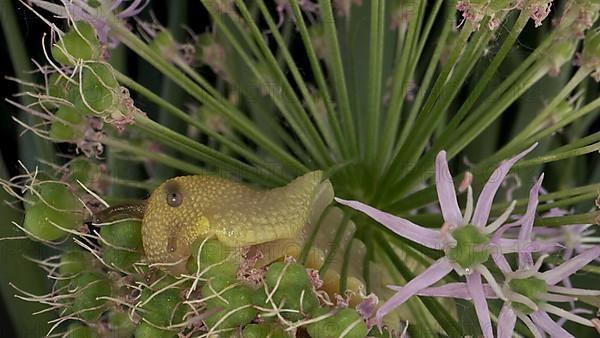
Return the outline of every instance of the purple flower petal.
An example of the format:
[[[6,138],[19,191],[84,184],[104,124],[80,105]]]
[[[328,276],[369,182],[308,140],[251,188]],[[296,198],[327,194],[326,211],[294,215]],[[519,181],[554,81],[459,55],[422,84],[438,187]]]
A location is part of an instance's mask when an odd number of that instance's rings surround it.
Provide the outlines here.
[[[512,269],[506,258],[502,252],[502,249],[500,248],[495,249],[494,247],[490,246],[490,254],[492,258],[496,264],[499,269],[505,274],[512,272]],[[494,245],[493,241],[491,244]]]
[[[494,338],[490,315],[486,298],[481,280],[481,276],[479,272],[475,272],[467,276],[467,287],[472,298],[480,325],[482,331],[485,338]]]
[[[344,200],[336,197],[335,200],[339,203],[345,205],[362,212],[383,225],[397,234],[427,247],[439,250],[440,246],[441,235],[438,231],[422,227],[402,218],[379,210],[358,201],[354,201]]]
[[[498,338],[511,338],[513,333],[516,322],[517,316],[508,303],[505,303],[501,310],[498,318],[498,322],[497,333]]]
[[[529,195],[529,199],[527,209],[521,220],[521,227],[518,238],[522,241],[531,239],[533,224],[535,217],[535,212],[538,205],[539,200],[538,196],[544,176],[543,172],[537,181],[531,189]]]
[[[362,318],[366,320],[370,319],[375,312],[377,305],[379,302],[378,296],[373,293],[370,293],[367,297],[363,299],[361,303],[359,303],[356,307],[357,312],[361,315]]]
[[[539,200],[538,196],[544,176],[543,172],[539,178],[530,191],[528,204],[526,212],[523,216],[521,220],[521,227],[518,238],[521,242],[530,240],[532,236],[532,232],[535,215]],[[521,265],[525,262],[531,261],[531,254],[524,252],[519,252],[519,261],[520,267],[524,267]]]
[[[509,239],[501,238],[496,241],[492,244],[498,245],[501,249],[502,253],[530,253],[544,251],[554,248],[560,244],[555,243],[551,243],[536,241],[521,241],[514,239]]]
[[[548,303],[543,304],[543,309],[548,313],[554,314],[560,318],[566,318],[566,319],[579,324],[591,327],[593,327],[593,323],[589,320],[578,315],[570,312],[558,307]]]
[[[126,9],[119,13],[119,17],[122,18],[132,17],[135,16],[141,12],[142,12],[145,7],[149,4],[149,0],[146,0],[142,5],[141,2],[143,0],[134,0]]]
[[[517,313],[517,317],[522,320],[533,335],[534,338],[545,338],[543,335],[543,330],[542,332],[534,322],[526,315],[521,313]]]
[[[468,300],[472,299],[467,287],[466,283],[458,283],[450,283],[437,287],[429,287],[422,290],[417,293],[420,296],[445,297],[443,298],[458,298]],[[486,298],[490,298],[494,299],[498,298],[496,294],[490,286],[486,284],[483,284],[483,287]],[[390,288],[398,292],[402,287],[395,286]]]
[[[553,337],[569,338],[573,338],[575,337],[561,327],[555,322],[554,322],[546,312],[542,311],[537,311],[530,315],[534,322],[546,332]]]
[[[548,291],[567,295],[580,296],[600,296],[600,290],[596,290],[582,289],[577,288],[567,287],[553,285],[548,287]]]
[[[553,285],[573,274],[586,265],[600,256],[600,246],[588,250],[577,256],[573,258],[550,270],[540,274],[540,277],[546,281],[549,285]]]
[[[445,151],[440,151],[436,158],[436,188],[439,202],[445,222],[453,226],[457,226],[462,224],[462,215],[457,200],[453,179],[449,170]]]
[[[381,327],[383,317],[402,304],[409,298],[417,293],[421,290],[437,282],[453,270],[453,269],[447,259],[441,258],[429,267],[422,273],[411,280],[406,284],[391,298],[382,305],[378,310],[376,314],[376,321],[378,326]]]
[[[512,158],[501,163],[492,174],[485,185],[479,196],[472,220],[472,224],[482,227],[486,225],[488,220],[491,207],[496,193],[510,169],[515,163],[534,149],[537,145],[537,142],[534,145]]]

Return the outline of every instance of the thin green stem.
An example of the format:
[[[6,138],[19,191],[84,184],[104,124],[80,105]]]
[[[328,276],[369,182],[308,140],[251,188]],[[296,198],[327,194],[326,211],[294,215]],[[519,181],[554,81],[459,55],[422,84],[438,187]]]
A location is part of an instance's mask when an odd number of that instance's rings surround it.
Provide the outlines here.
[[[117,79],[123,84],[129,87],[133,90],[141,94],[164,109],[164,111],[170,113],[175,117],[187,123],[213,138],[236,153],[250,161],[255,165],[260,168],[267,170],[271,167],[266,163],[263,158],[250,149],[245,145],[238,143],[235,138],[226,137],[211,129],[204,124],[189,115],[161,97],[157,95],[128,77],[119,72],[115,72]]]
[[[318,87],[320,95],[328,115],[329,122],[339,148],[346,157],[349,152],[347,142],[345,142],[342,133],[340,123],[332,103],[331,95],[316,53],[313,46],[308,30],[300,9],[296,0],[290,0],[290,5],[294,15],[295,21],[304,45],[311,67],[311,69]]]
[[[203,168],[192,164],[187,161],[183,161],[160,152],[149,151],[141,147],[135,146],[128,142],[120,141],[114,138],[107,137],[102,139],[102,143],[120,151],[124,151],[140,157],[154,161],[178,170],[180,170],[186,173],[202,175],[207,173],[210,171]],[[117,183],[120,180],[116,180]]]
[[[364,113],[367,117],[367,130],[366,139],[362,141],[366,144],[366,161],[374,164],[377,154],[377,147],[380,136],[380,129],[382,90],[384,37],[385,35],[384,27],[385,21],[385,0],[372,0],[370,12],[370,35],[369,58],[367,109]]]
[[[298,106],[294,103],[297,98],[293,91],[289,92],[287,85],[287,79],[279,77],[279,73],[274,69],[275,73],[265,74],[265,69],[259,69],[258,64],[265,65],[269,62],[279,68],[275,59],[270,59],[265,54],[270,52],[262,40],[262,35],[249,16],[249,12],[245,11],[244,18],[249,26],[262,53],[256,56],[259,62],[251,57],[239,42],[229,27],[223,21],[219,13],[212,13],[212,17],[219,30],[225,37],[256,80],[259,82],[258,85],[264,87],[273,102],[287,121],[314,159],[321,161],[324,159],[319,156],[319,145],[313,142],[306,129],[306,125],[300,122],[299,116],[305,113],[298,110]],[[278,93],[279,86],[292,99],[290,103],[282,98],[284,97]],[[278,83],[273,83],[266,75],[275,76]],[[211,5],[209,0],[200,0],[207,8]],[[291,109],[296,109],[295,114],[292,114]],[[314,127],[311,122],[309,129]],[[256,39],[256,33],[261,40]],[[268,60],[264,60],[265,56]]]
[[[356,135],[356,129],[351,111],[347,85],[344,73],[344,67],[340,50],[336,25],[331,1],[327,0],[319,0],[319,4],[327,42],[329,54],[329,65],[333,78],[333,84],[336,90],[339,108],[342,113],[344,129],[343,134],[350,146],[349,147],[352,151],[350,156],[356,156],[360,149]]]
[[[251,120],[250,120],[236,108],[225,104],[223,100],[216,99],[183,74],[174,66],[169,63],[160,55],[127,29],[121,22],[114,18],[110,18],[109,24],[115,35],[134,52],[150,63],[160,71],[175,82],[189,94],[200,102],[216,112],[223,114],[232,124],[232,126],[276,157],[281,160],[283,164],[299,173],[305,172],[309,169],[262,133]]]
[[[140,115],[136,117],[135,126],[145,130],[156,138],[156,140],[175,149],[177,149],[189,156],[206,162],[217,167],[216,169],[220,171],[229,171],[232,173],[238,174],[243,177],[269,186],[282,184],[288,181],[271,172],[263,171],[223,154],[218,151],[197,142],[183,135],[177,133],[155,122],[144,116]]]
[[[397,52],[397,57],[391,92],[391,99],[386,114],[386,121],[384,125],[383,139],[381,143],[379,158],[376,162],[379,164],[387,163],[397,138],[398,129],[401,119],[403,105],[405,101],[408,88],[410,83],[409,79],[413,77],[423,51],[430,32],[437,15],[442,4],[442,0],[437,0],[430,14],[427,22],[422,34],[416,51],[410,53],[412,49],[405,46],[411,46],[418,34],[417,29],[420,27],[417,20],[409,19],[409,25],[406,36],[405,43],[399,46],[401,53]],[[429,68],[434,69],[443,49],[444,43],[451,26],[445,24],[432,58],[436,63],[431,63],[424,80],[431,79],[427,76],[433,76],[433,72]],[[419,2],[417,10],[419,14],[424,9],[425,2]],[[424,81],[424,85],[428,86],[428,81]],[[411,60],[410,65],[406,60]],[[380,165],[383,171],[384,166]]]
[[[554,217],[536,218],[534,224],[534,225],[539,226],[557,227],[562,225],[583,224],[600,224],[600,211],[595,211],[597,212],[592,212],[583,214],[579,214],[566,216]]]
[[[339,148],[339,144],[329,127],[330,121],[325,121],[318,109],[314,98],[311,94],[305,81],[295,61],[291,54],[288,46],[279,31],[263,0],[259,0],[257,3],[273,36],[279,47],[278,51],[281,53],[282,57],[290,71],[301,93],[305,103],[312,115],[320,132],[324,137],[328,145],[338,157],[341,155]],[[312,124],[310,120],[305,116],[302,123]],[[324,155],[326,158],[330,157],[329,151],[325,151]]]

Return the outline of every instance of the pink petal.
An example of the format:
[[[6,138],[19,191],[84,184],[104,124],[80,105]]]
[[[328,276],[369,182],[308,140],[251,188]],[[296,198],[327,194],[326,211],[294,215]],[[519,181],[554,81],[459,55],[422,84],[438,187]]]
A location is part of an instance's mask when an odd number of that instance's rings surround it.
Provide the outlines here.
[[[521,241],[514,239],[509,239],[501,238],[496,241],[492,244],[498,245],[501,249],[502,253],[530,253],[544,251],[554,248],[560,244],[556,243],[551,243],[535,241]]]
[[[521,220],[521,227],[518,238],[521,242],[530,240],[532,236],[532,232],[535,215],[539,200],[538,197],[541,186],[544,176],[543,172],[539,178],[530,191],[528,204],[527,209],[525,214]],[[522,269],[525,262],[531,261],[531,254],[527,253],[519,252],[519,264]]]
[[[555,322],[554,322],[546,312],[542,311],[537,311],[530,315],[534,322],[552,337],[571,338],[575,337],[561,327]]]
[[[438,249],[440,248],[440,243],[441,235],[438,231],[422,227],[402,218],[379,210],[357,201],[344,200],[336,197],[335,200],[339,203],[345,205],[362,212],[383,225],[397,234],[403,237],[411,240],[429,248]]]
[[[537,181],[531,189],[529,195],[529,199],[527,209],[521,220],[521,227],[518,238],[522,241],[531,239],[532,232],[535,216],[535,212],[539,201],[538,197],[541,186],[544,176],[543,172]]]
[[[573,274],[586,265],[600,256],[600,246],[598,246],[593,248],[589,249],[577,256],[571,259],[552,269],[540,274],[540,277],[546,281],[549,285],[553,285],[566,278]]]
[[[537,145],[537,142],[534,145],[512,158],[501,163],[492,174],[488,180],[479,196],[472,220],[472,224],[482,227],[486,225],[488,220],[491,207],[496,193],[510,169],[515,163],[534,149]]]
[[[498,318],[498,322],[497,333],[498,338],[511,338],[513,333],[516,322],[517,316],[508,303],[505,303],[501,310]]]
[[[470,294],[465,283],[460,283],[450,283],[437,287],[429,287],[422,290],[417,293],[420,296],[445,297],[446,298],[459,298],[467,300],[471,300],[472,299]],[[486,284],[483,284],[483,287],[486,298],[491,298],[495,299],[498,298],[496,294],[490,286]],[[390,288],[397,291],[402,288],[394,286]]]
[[[457,200],[453,179],[449,170],[445,151],[440,151],[436,158],[436,187],[438,198],[443,216],[446,223],[453,226],[457,226],[462,224],[462,215]]]
[[[493,338],[493,330],[490,317],[490,313],[488,307],[486,298],[481,280],[481,276],[479,272],[475,272],[467,276],[467,287],[471,296],[476,311],[480,326],[485,338]]]
[[[421,290],[435,283],[440,280],[453,270],[453,269],[447,259],[441,258],[429,267],[422,273],[414,278],[406,284],[391,298],[382,305],[378,310],[376,314],[376,321],[378,326],[381,327],[383,317],[402,304],[409,298],[417,293]]]
[[[506,258],[503,253],[501,249],[497,250],[493,250],[490,254],[492,258],[496,264],[499,269],[505,274],[512,272],[512,269]]]

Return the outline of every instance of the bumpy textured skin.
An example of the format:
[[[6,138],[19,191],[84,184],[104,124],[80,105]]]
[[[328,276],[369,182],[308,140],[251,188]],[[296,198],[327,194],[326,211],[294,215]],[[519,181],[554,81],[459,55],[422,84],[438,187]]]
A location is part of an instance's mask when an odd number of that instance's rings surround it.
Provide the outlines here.
[[[197,239],[213,235],[228,247],[240,247],[299,236],[309,217],[312,200],[323,178],[322,171],[314,171],[300,177],[283,187],[262,191],[253,189],[240,183],[213,176],[183,176],[166,181],[153,192],[147,202],[142,224],[142,236],[144,249],[147,260],[151,263],[172,263],[184,261],[191,253],[192,243]],[[174,208],[167,203],[167,194],[175,189],[180,193],[183,202]]]

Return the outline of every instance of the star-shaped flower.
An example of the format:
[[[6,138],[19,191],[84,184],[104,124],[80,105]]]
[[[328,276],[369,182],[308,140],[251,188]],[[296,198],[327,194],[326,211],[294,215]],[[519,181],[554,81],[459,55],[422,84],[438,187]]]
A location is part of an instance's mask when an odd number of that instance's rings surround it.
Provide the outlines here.
[[[570,320],[589,327],[595,327],[595,323],[578,315],[579,311],[567,311],[550,303],[571,302],[575,301],[577,296],[600,296],[600,291],[574,288],[556,285],[561,281],[566,279],[592,261],[600,256],[600,246],[595,246],[553,268],[543,272],[539,271],[544,259],[547,255],[543,255],[534,263],[530,252],[519,252],[519,268],[514,272],[503,254],[493,257],[504,276],[501,290],[505,301],[498,318],[497,338],[511,338],[514,330],[517,318],[524,322],[535,337],[543,337],[543,331],[553,337],[575,337],[561,327],[564,320]],[[470,291],[468,283],[452,283],[439,287],[433,287],[422,290],[417,294],[424,296],[428,296],[472,299],[476,308],[486,309],[489,313],[486,302],[479,297],[474,296]],[[543,177],[543,174],[530,192],[529,201],[526,213],[518,222],[521,226],[519,233],[519,240],[528,240],[532,235],[536,208],[538,204],[538,195]],[[485,298],[498,298],[498,294],[491,284],[483,285]],[[562,318],[558,323],[551,319],[549,312]],[[491,324],[484,326],[481,322],[484,333],[492,329]]]
[[[515,206],[514,201],[502,215],[492,222],[488,223],[491,208],[495,195],[511,167],[519,160],[535,148],[536,143],[516,156],[500,164],[492,174],[480,194],[475,208],[473,208],[473,194],[470,185],[468,189],[467,204],[463,215],[458,204],[453,180],[449,170],[445,151],[441,151],[436,158],[436,189],[444,223],[439,230],[424,228],[405,219],[379,210],[357,201],[349,201],[337,198],[336,201],[366,214],[399,235],[430,248],[445,251],[445,256],[434,263],[421,274],[401,287],[391,287],[398,292],[380,307],[376,314],[376,321],[380,326],[384,316],[399,306],[412,296],[439,281],[452,271],[465,276],[469,293],[473,299],[477,299],[476,310],[481,326],[485,328],[484,333],[486,337],[493,337],[492,328],[484,289],[481,278],[483,277],[501,298],[505,299],[501,289],[484,263],[488,262],[490,257],[508,253],[521,252],[532,252],[546,249],[553,244],[543,244],[520,239],[507,239],[493,235],[508,219]]]

